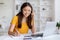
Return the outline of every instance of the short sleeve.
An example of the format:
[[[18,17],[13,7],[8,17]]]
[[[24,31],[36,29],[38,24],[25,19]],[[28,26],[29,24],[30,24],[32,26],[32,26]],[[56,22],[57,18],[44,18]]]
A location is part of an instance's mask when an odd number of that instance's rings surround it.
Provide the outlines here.
[[[16,24],[18,20],[18,17],[16,16],[15,15],[12,19],[11,24]]]

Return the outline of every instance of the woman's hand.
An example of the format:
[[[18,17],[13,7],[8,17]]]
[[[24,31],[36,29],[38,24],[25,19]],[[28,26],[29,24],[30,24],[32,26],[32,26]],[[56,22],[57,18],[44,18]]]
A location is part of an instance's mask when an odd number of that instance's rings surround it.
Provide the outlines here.
[[[20,33],[17,32],[17,30],[14,32],[9,32],[9,35],[16,36],[20,36]]]
[[[15,34],[16,36],[20,36],[20,34],[18,30],[16,29],[14,30],[16,31]]]
[[[33,11],[31,15],[34,16],[34,12]]]

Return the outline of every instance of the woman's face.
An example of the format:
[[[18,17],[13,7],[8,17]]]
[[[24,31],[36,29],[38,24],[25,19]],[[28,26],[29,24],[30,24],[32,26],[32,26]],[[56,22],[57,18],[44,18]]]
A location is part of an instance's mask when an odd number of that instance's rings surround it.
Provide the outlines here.
[[[27,6],[23,8],[23,13],[24,17],[28,17],[31,13],[31,7]]]

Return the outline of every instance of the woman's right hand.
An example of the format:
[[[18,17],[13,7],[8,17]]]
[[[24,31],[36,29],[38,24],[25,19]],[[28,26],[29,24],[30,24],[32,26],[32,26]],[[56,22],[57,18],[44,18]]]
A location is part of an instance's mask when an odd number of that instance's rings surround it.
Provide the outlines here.
[[[20,36],[20,34],[16,32],[9,32],[8,34],[12,36]]]
[[[16,33],[15,31],[15,36],[20,36],[20,34],[18,30],[16,29],[15,28]]]

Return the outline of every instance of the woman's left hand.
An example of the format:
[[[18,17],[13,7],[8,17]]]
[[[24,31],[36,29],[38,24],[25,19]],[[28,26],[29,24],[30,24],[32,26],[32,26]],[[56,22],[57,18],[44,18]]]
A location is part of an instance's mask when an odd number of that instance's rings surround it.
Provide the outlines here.
[[[34,16],[34,12],[32,12],[32,16]]]

